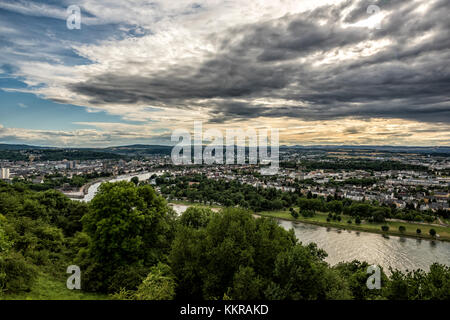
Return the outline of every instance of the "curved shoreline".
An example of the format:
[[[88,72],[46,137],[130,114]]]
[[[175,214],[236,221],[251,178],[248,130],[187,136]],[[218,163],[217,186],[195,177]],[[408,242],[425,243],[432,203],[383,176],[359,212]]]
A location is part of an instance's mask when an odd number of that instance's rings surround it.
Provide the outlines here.
[[[352,225],[344,226],[340,224],[327,223],[323,222],[297,219],[297,220],[286,218],[272,216],[268,214],[255,213],[253,214],[257,215],[261,217],[266,217],[278,219],[295,223],[302,223],[324,227],[327,227],[344,230],[350,230],[369,233],[379,234],[387,236],[392,235],[390,236],[405,237],[415,239],[434,241],[439,241],[450,242],[450,239],[445,237],[440,237],[438,238],[429,236],[424,234],[416,235],[407,234],[395,231],[389,231],[385,232],[381,230],[369,229],[363,227],[353,226]]]
[[[386,236],[393,236],[424,240],[450,242],[450,238],[444,237],[432,237],[427,234],[412,234],[402,233],[398,231],[390,230],[386,232],[379,230],[371,228],[364,228],[363,226],[349,225],[345,225],[328,222],[313,221],[306,219],[299,218],[295,220],[290,218],[286,218],[272,215],[269,213],[266,214],[258,212],[251,212],[255,215],[261,217],[266,217],[288,221],[295,223],[302,223],[319,226],[323,227],[332,228],[343,230],[350,230],[369,233],[376,234],[380,234]],[[171,204],[180,204],[188,206],[193,206],[198,205],[202,206],[211,207],[211,206],[198,203],[192,203],[185,201],[171,201]],[[433,225],[421,224],[422,226],[433,227]],[[216,206],[217,208],[222,206]],[[409,222],[405,222],[406,225]]]
[[[138,177],[144,175],[158,174],[161,172],[157,171],[147,171],[143,172],[139,171],[140,172],[129,173],[121,175],[99,178],[95,180],[89,182],[80,188],[80,190],[83,189],[83,197],[76,198],[74,197],[68,197],[72,200],[79,201],[84,201],[84,200],[89,193],[89,189],[94,185],[99,183],[101,184],[105,182],[114,182],[127,180],[137,176]]]

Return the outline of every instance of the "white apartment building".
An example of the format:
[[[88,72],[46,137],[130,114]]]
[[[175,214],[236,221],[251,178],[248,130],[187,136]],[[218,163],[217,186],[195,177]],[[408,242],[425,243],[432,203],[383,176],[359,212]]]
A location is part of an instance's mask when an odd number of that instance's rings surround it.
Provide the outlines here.
[[[10,172],[9,168],[1,168],[0,175],[0,179],[9,179],[10,177]]]

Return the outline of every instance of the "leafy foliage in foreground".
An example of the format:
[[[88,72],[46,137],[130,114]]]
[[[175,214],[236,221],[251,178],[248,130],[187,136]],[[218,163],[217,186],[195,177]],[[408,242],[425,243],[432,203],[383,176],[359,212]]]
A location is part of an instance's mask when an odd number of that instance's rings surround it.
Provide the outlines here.
[[[0,184],[0,287],[4,298],[39,297],[54,297],[51,293],[35,294],[36,287],[44,284],[42,290],[51,290],[56,287],[61,299],[82,297],[95,298],[103,295],[76,295],[67,290],[67,297],[63,288],[66,278],[65,269],[72,264],[78,264],[82,270],[82,289],[96,294],[107,293],[114,299],[158,300],[186,298],[209,299],[291,299],[295,300],[314,299],[450,299],[450,267],[433,263],[429,272],[418,270],[406,273],[393,269],[389,277],[382,271],[382,290],[368,290],[366,285],[368,263],[358,261],[342,263],[332,267],[325,262],[326,253],[314,244],[305,245],[298,243],[293,231],[286,231],[273,220],[266,218],[255,219],[250,211],[229,207],[219,212],[193,207],[177,218],[166,202],[149,185],[137,185],[132,182],[104,183],[90,205],[72,201],[55,191],[34,192],[19,184]],[[342,210],[339,204],[330,202],[333,213]],[[312,201],[303,205],[308,206],[317,203]]]
[[[88,213],[82,219],[84,230],[90,238],[88,247],[80,252],[79,263],[86,269],[84,287],[91,290],[110,291],[119,286],[131,289],[137,284],[131,278],[139,279],[146,275],[143,271],[158,263],[164,260],[164,255],[168,252],[172,238],[174,217],[170,214],[164,199],[156,194],[154,190],[149,185],[137,187],[131,182],[120,182],[116,183],[105,183],[100,186],[98,193],[92,201]]]

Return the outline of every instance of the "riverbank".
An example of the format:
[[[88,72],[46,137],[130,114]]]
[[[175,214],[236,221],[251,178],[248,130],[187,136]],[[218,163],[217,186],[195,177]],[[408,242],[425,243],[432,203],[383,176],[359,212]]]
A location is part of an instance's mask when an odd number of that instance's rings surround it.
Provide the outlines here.
[[[221,209],[225,207],[218,205],[210,205],[199,203],[195,203],[187,201],[175,200],[171,200],[167,202],[170,205],[177,205],[190,206],[194,206],[202,208],[208,208],[213,210],[214,211],[220,210]]]
[[[289,211],[285,210],[281,210],[279,211],[260,212],[255,214],[260,216],[269,217],[295,222],[311,224],[325,227],[329,227],[346,230],[350,230],[380,234],[413,238],[420,239],[446,241],[450,242],[450,228],[441,226],[421,224],[410,222],[387,221],[386,223],[369,223],[364,221],[360,224],[355,224],[353,217],[342,215],[342,221],[327,221],[328,213],[316,213],[314,217],[306,218],[301,216],[296,219],[292,217]],[[429,233],[429,229],[434,229],[439,236],[440,237],[432,237]],[[385,232],[381,230],[382,226],[389,226],[389,231]],[[406,231],[402,232],[398,230],[399,226],[404,226]],[[416,231],[417,229],[421,229],[422,233],[417,235]],[[347,223],[349,219],[353,220],[351,224]]]
[[[66,192],[62,191],[62,193],[66,195],[68,197],[73,200],[80,200],[84,198],[88,193],[89,188],[93,185],[100,182],[104,182],[115,178],[111,176],[110,177],[106,177],[96,178],[89,181],[81,187],[79,188],[78,192],[73,192],[75,193],[70,192]]]
[[[90,201],[94,197],[98,187],[101,183],[106,182],[112,182],[125,181],[123,180],[130,181],[134,177],[138,177],[140,181],[149,179],[152,174],[160,175],[163,173],[160,171],[155,172],[140,172],[128,173],[123,175],[117,176],[113,176],[100,178],[89,182],[80,188],[80,193],[82,189],[83,196],[78,197],[74,197],[70,195],[67,196],[72,200],[83,201]],[[90,188],[96,185],[98,185],[96,188]]]
[[[445,241],[450,242],[450,228],[433,224],[428,224],[400,221],[388,221],[385,223],[369,223],[364,221],[360,224],[355,224],[354,218],[346,215],[341,215],[342,221],[327,221],[328,213],[316,213],[314,217],[306,218],[301,216],[296,219],[293,218],[288,210],[280,210],[278,211],[256,212],[253,215],[274,218],[289,221],[303,223],[325,227],[346,230],[351,230],[386,235],[405,237],[419,239]],[[224,207],[216,205],[213,206],[200,203],[194,203],[187,201],[170,201],[171,204],[175,204],[189,206],[196,206],[214,209],[219,209]],[[437,237],[432,237],[429,233],[429,229],[434,229],[439,236]],[[381,230],[381,226],[389,226],[389,231],[385,232]],[[399,226],[404,226],[406,231],[402,232],[399,231]],[[421,234],[417,234],[416,229],[421,229]],[[347,220],[352,220],[352,224],[348,224]]]

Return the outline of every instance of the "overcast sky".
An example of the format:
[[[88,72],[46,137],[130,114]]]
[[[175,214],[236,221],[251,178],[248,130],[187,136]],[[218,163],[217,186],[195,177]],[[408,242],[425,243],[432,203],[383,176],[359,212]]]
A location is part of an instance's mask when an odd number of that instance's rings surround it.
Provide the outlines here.
[[[154,1],[122,0],[20,1],[0,0],[0,142],[36,144],[54,146],[107,146],[137,143],[168,144],[173,130],[179,128],[192,129],[194,120],[203,121],[205,128],[279,128],[281,144],[450,145],[450,0],[368,0],[321,1],[317,0],[254,0]],[[72,4],[81,8],[81,30],[69,30],[66,25],[67,9]]]

